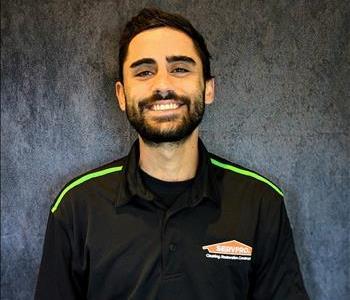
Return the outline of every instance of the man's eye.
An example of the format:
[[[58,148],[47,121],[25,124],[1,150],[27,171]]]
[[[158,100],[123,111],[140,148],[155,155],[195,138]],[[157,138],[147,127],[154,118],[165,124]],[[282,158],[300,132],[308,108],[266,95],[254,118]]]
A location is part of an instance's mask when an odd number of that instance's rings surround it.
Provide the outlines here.
[[[143,71],[141,72],[136,74],[136,77],[146,77],[152,75],[152,72],[150,71]]]
[[[190,72],[188,70],[184,68],[179,67],[177,68],[176,68],[172,71],[175,73],[185,73]]]

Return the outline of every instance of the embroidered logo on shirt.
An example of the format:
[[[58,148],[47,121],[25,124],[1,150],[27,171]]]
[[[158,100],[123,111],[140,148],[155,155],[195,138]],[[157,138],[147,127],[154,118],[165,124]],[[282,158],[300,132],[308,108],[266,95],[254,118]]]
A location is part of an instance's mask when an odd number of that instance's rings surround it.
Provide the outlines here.
[[[251,260],[252,251],[252,247],[249,246],[235,240],[230,240],[232,241],[228,241],[220,243],[213,244],[205,246],[202,247],[203,250],[208,250],[209,253],[206,254],[207,259],[208,258],[224,259],[239,260]]]

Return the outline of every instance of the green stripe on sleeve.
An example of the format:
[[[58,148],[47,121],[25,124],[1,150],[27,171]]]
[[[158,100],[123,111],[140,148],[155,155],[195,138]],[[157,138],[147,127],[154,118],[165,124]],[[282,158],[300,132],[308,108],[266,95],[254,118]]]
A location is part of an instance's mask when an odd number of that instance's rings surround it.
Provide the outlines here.
[[[123,168],[123,166],[116,166],[118,167],[114,167],[94,172],[86,175],[74,181],[65,188],[60,194],[51,210],[53,214],[57,209],[59,205],[66,193],[75,187],[91,179],[98,177],[103,176],[110,173],[117,172],[121,171]]]
[[[247,176],[252,177],[267,184],[271,187],[279,194],[282,196],[283,196],[283,192],[275,185],[271,182],[262,176],[251,171],[246,170],[227,164],[220,162],[212,158],[210,159],[212,164],[224,169],[230,170],[237,173]]]

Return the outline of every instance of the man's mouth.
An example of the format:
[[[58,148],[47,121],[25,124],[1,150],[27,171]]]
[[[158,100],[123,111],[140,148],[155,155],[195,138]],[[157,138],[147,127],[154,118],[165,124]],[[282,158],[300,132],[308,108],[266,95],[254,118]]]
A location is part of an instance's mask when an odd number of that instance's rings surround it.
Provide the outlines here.
[[[184,104],[182,101],[172,100],[160,100],[162,101],[157,101],[150,104],[146,106],[146,108],[152,111],[161,111],[174,110],[178,108]]]

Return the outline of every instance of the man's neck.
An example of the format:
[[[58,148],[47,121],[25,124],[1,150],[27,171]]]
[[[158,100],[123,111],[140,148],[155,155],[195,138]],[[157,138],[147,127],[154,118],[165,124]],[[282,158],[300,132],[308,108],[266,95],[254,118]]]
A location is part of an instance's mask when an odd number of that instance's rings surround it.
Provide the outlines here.
[[[198,163],[198,128],[182,143],[164,143],[155,147],[145,143],[141,138],[139,138],[140,150],[140,160],[139,162],[141,169],[153,177],[165,181],[184,181],[195,177]]]

